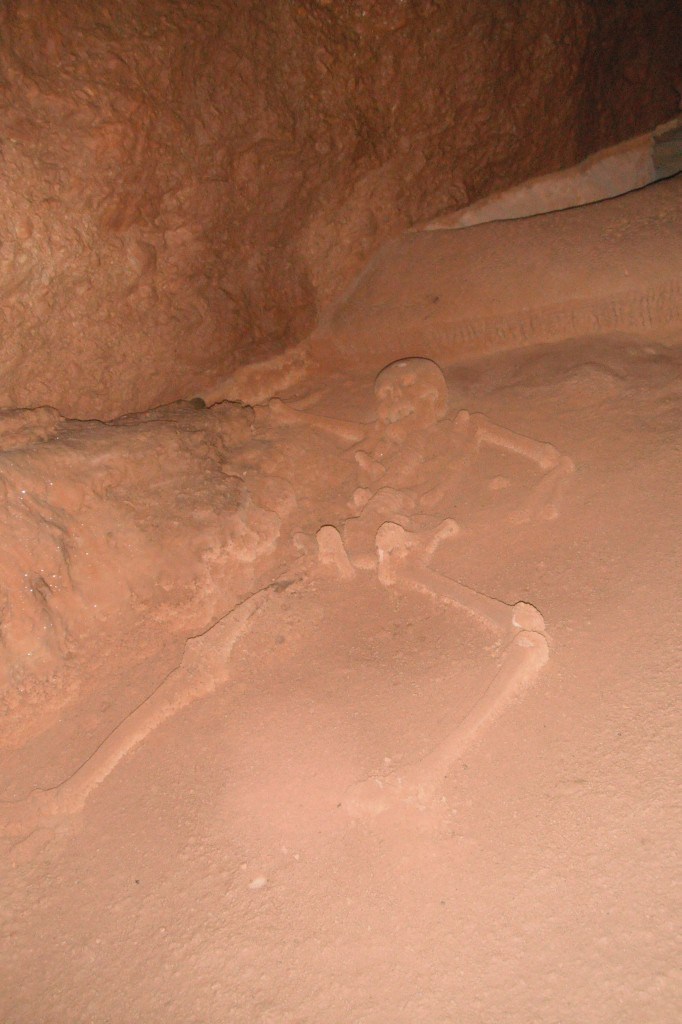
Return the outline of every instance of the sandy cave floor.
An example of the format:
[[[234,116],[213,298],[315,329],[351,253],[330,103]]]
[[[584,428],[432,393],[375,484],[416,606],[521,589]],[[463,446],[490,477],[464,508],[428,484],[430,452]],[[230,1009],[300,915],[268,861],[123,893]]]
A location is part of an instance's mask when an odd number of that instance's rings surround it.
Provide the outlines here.
[[[577,463],[557,520],[513,525],[503,511],[531,485],[532,472],[509,454],[480,453],[454,512],[463,534],[438,549],[437,569],[505,601],[530,600],[544,613],[552,656],[533,688],[496,723],[448,775],[437,821],[413,811],[384,820],[351,821],[339,803],[346,787],[370,774],[418,759],[458,719],[489,680],[496,638],[465,614],[422,595],[383,588],[369,571],[346,583],[322,576],[273,596],[227,660],[219,689],[161,726],[100,785],[80,815],[57,830],[44,829],[2,849],[0,1019],[7,1024],[276,1022],[280,1024],[412,1024],[416,1021],[673,1024],[682,1001],[680,924],[679,685],[682,677],[680,564],[682,340],[614,336],[504,354],[457,366],[447,373],[452,403],[557,446]],[[53,761],[79,763],[90,736],[78,718],[101,702],[115,717],[152,685],[159,669],[150,658],[122,683],[106,674],[107,637],[102,637],[97,678],[30,751],[3,751],[0,764],[8,793]],[[324,383],[315,406],[320,411],[369,419],[368,382],[335,379]],[[504,475],[513,482],[507,490],[490,490],[489,481]]]

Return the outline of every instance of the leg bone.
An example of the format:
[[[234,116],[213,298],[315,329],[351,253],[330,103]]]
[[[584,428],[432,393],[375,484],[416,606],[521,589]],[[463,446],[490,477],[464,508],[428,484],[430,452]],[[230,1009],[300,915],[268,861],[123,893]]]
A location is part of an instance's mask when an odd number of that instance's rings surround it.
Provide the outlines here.
[[[155,691],[109,734],[91,756],[65,781],[50,790],[35,790],[24,800],[0,803],[0,826],[5,826],[9,834],[23,834],[80,811],[92,793],[108,776],[125,756],[147,738],[158,726],[197,699],[214,691],[218,680],[224,675],[227,659],[235,643],[244,632],[254,614],[262,608],[273,589],[268,588],[250,597],[201,636],[188,640],[180,666],[168,675]]]
[[[379,563],[379,578],[384,585],[390,586],[400,582],[414,589],[442,599],[463,609],[488,625],[504,633],[519,629],[541,632],[546,628],[542,615],[533,605],[523,602],[510,605],[461,584],[424,566],[417,559],[408,557],[419,542],[419,535],[411,535],[395,523],[385,523],[378,532],[376,539]]]
[[[530,630],[542,632],[545,627],[544,619],[539,611],[531,604],[522,602],[510,605],[454,581],[425,567],[408,565],[400,576],[413,588],[433,595],[458,606],[483,622],[502,632],[507,632],[519,629]]]
[[[523,631],[516,635],[509,646],[495,676],[486,690],[476,702],[467,715],[449,735],[419,762],[381,778],[371,778],[348,788],[342,802],[345,809],[352,818],[376,816],[396,806],[407,804],[423,810],[433,803],[447,774],[467,750],[518,697],[534,683],[549,657],[546,638],[540,633]]]

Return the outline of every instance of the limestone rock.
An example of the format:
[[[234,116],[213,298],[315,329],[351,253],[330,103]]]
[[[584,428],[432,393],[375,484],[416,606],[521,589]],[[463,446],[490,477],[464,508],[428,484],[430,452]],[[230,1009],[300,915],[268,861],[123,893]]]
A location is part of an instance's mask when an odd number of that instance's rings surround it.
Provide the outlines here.
[[[309,332],[321,310],[337,299],[364,262],[391,234],[504,186],[574,163],[596,149],[650,128],[674,113],[679,7],[670,0],[595,5],[585,0],[533,0],[521,5],[418,0],[408,3],[315,1],[217,4],[211,0],[118,0],[104,5],[72,0],[11,0],[0,10],[0,299],[0,407],[53,406],[66,416],[107,418],[209,391],[243,363],[274,356]]]

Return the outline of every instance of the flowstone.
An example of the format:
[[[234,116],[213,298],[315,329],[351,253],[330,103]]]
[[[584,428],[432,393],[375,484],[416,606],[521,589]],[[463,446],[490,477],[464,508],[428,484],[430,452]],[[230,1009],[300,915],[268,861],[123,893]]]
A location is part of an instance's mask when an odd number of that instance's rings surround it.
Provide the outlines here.
[[[550,656],[542,614],[531,604],[521,601],[510,605],[437,571],[430,564],[442,543],[459,541],[460,526],[451,515],[464,474],[472,468],[482,446],[491,446],[530,462],[539,477],[513,519],[530,521],[557,517],[563,490],[574,469],[572,461],[551,445],[521,435],[468,411],[449,412],[447,384],[440,368],[427,358],[410,358],[393,363],[380,372],[375,381],[376,417],[370,425],[320,416],[276,400],[256,411],[253,434],[232,450],[231,470],[272,522],[274,531],[265,548],[254,531],[235,534],[219,556],[222,561],[264,558],[253,585],[214,626],[187,643],[184,662],[123,720],[65,781],[49,790],[36,790],[24,800],[0,803],[0,822],[14,835],[49,825],[81,810],[92,793],[131,750],[141,743],[165,720],[214,689],[211,654],[218,654],[221,676],[231,649],[268,596],[317,572],[331,573],[341,583],[361,572],[376,572],[383,586],[415,590],[471,615],[496,634],[505,650],[490,684],[466,716],[420,761],[393,773],[360,781],[345,794],[342,803],[351,817],[373,816],[408,804],[424,810],[441,800],[441,785],[450,768],[517,696],[533,683]],[[320,432],[336,441],[344,458],[352,459],[354,486],[343,515],[317,525],[313,533],[297,530],[303,507],[287,481],[274,471],[297,448],[281,436],[291,426],[304,426],[308,437]],[[310,453],[302,451],[302,466]]]

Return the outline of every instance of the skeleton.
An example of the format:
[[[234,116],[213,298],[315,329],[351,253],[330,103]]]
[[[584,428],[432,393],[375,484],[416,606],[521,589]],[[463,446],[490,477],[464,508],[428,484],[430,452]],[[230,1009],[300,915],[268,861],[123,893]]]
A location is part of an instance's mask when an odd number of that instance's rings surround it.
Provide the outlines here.
[[[363,484],[351,496],[350,515],[339,528],[326,524],[317,533],[318,562],[344,579],[351,579],[358,569],[376,568],[380,583],[419,591],[467,612],[500,635],[506,647],[494,679],[466,717],[421,761],[387,776],[370,778],[351,787],[342,801],[351,817],[378,815],[399,803],[425,808],[437,802],[444,777],[463,753],[521,692],[532,684],[550,656],[542,614],[532,605],[521,601],[511,606],[434,571],[428,564],[440,544],[459,535],[458,523],[436,511],[453,503],[461,477],[483,444],[507,451],[533,462],[541,474],[524,507],[513,516],[517,521],[557,517],[559,500],[575,464],[552,445],[533,440],[491,422],[486,416],[460,411],[452,421],[447,418],[448,393],[445,379],[439,367],[428,359],[412,358],[394,362],[379,373],[375,383],[377,418],[369,427],[296,410],[277,400],[270,403],[271,416],[280,423],[311,426],[331,434],[352,449]]]
[[[383,586],[413,588],[466,611],[500,634],[507,645],[495,678],[465,718],[420,762],[390,775],[367,779],[349,788],[342,802],[351,817],[379,814],[396,805],[412,804],[424,809],[438,799],[440,785],[453,764],[523,689],[531,685],[549,657],[543,617],[532,605],[520,601],[511,606],[435,572],[428,564],[440,545],[460,534],[458,523],[437,511],[453,503],[460,477],[485,443],[531,460],[542,473],[520,518],[556,517],[560,495],[575,466],[551,445],[540,443],[494,424],[485,417],[463,411],[448,420],[448,389],[441,370],[431,360],[416,358],[393,362],[376,377],[377,418],[370,426],[315,415],[272,400],[266,415],[274,424],[303,425],[326,431],[352,452],[360,476],[341,529],[327,523],[317,531],[315,550],[316,563],[347,581],[359,570],[375,569]],[[53,789],[33,791],[25,800],[0,803],[0,820],[11,834],[20,835],[80,812],[91,794],[126,755],[164,721],[215,688],[214,677],[223,673],[226,657],[269,595],[291,584],[279,576],[278,581],[248,597],[202,636],[188,641],[182,664],[104,740],[70,777]]]
[[[456,524],[437,510],[453,508],[461,479],[483,445],[513,453],[533,463],[542,474],[523,507],[514,511],[516,521],[556,518],[561,494],[575,466],[552,445],[539,442],[497,425],[483,415],[460,411],[453,420],[449,419],[447,383],[439,367],[429,359],[413,358],[394,362],[380,372],[375,383],[377,419],[370,425],[333,419],[293,408],[276,399],[269,403],[271,418],[284,425],[312,427],[332,435],[352,452],[358,467],[359,484],[350,500],[350,515],[342,525],[342,537],[349,559],[356,568],[373,568],[377,562],[374,540],[381,524],[390,520],[421,534],[424,546],[432,554],[437,544],[458,530]]]

